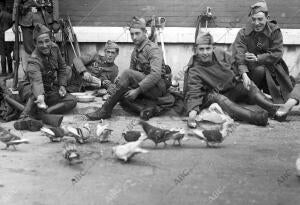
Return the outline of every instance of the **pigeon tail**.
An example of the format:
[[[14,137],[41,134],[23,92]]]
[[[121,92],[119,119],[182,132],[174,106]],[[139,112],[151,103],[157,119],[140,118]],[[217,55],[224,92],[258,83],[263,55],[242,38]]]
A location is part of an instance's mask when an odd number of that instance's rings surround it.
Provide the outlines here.
[[[140,153],[148,153],[149,151],[145,149],[138,147],[135,149],[135,152]]]

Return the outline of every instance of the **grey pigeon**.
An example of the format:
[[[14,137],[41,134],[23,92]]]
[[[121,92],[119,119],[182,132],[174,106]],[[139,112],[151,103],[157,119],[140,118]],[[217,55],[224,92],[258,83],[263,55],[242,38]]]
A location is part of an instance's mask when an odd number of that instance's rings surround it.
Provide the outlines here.
[[[21,139],[21,138],[13,134],[1,127],[0,128],[0,141],[4,143],[5,145],[6,143],[6,147],[2,149],[7,149],[10,147],[8,146],[13,146],[15,150],[17,148],[14,146],[21,144],[28,144],[29,142],[29,141],[25,139]]]
[[[74,141],[72,140],[70,140],[66,142],[65,143],[63,147],[63,157],[68,161],[70,165],[81,163],[83,162],[80,159],[80,154],[79,154],[76,146]]]
[[[174,131],[166,129],[164,129],[153,126],[146,122],[141,120],[139,123],[140,124],[147,135],[147,138],[145,139],[149,139],[152,140],[155,144],[156,147],[159,143],[164,143],[165,147],[167,145],[166,141],[167,141],[175,135],[179,133],[179,131]]]

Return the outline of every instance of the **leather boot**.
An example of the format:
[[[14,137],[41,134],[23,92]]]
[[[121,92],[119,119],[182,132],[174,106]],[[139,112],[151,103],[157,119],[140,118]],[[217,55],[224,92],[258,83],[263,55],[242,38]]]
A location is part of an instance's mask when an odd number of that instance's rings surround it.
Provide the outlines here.
[[[133,112],[132,113],[140,115],[141,112],[144,108],[145,107],[135,102],[132,102],[124,98],[123,97],[120,101],[120,104],[123,109],[129,112]]]
[[[275,116],[276,112],[277,111],[279,107],[273,104],[254,84],[251,84],[250,89],[249,95],[250,99],[252,99],[254,103],[267,111],[268,111],[270,117],[271,117]]]
[[[49,114],[41,111],[40,113],[39,111],[39,117],[42,121],[45,124],[49,125],[53,127],[59,127],[61,124],[64,116],[63,115]]]
[[[50,107],[46,110],[47,113],[52,114],[56,114],[65,112],[65,103],[59,102],[61,103],[58,103]]]
[[[266,126],[268,122],[268,115],[266,111],[258,112],[253,111],[245,108],[233,102],[225,96],[222,95],[214,92],[213,92],[209,94],[208,93],[207,99],[208,103],[217,103],[223,110],[225,112],[231,117],[235,120],[248,122],[248,123],[261,126]]]
[[[111,117],[112,111],[114,107],[123,96],[128,90],[128,89],[118,85],[117,86],[116,88],[107,100],[102,106],[102,107],[97,110],[94,112],[86,114],[86,117],[90,120],[95,121],[93,120],[107,119]]]
[[[34,105],[34,101],[33,97],[30,97],[25,105],[25,106],[21,114],[20,113],[20,118],[22,118],[22,119],[30,116],[31,114],[32,109]]]
[[[151,118],[155,116],[159,115],[161,109],[157,106],[155,105],[143,106],[135,102],[128,101],[127,99],[123,98],[120,102],[120,104],[124,109],[139,115],[141,119],[147,121]]]

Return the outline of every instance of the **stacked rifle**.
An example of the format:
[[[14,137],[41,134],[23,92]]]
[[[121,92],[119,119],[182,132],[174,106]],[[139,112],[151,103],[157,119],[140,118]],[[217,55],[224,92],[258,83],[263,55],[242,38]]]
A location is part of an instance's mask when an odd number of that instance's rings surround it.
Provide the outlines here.
[[[70,65],[72,63],[69,59],[68,56],[68,51],[67,47],[68,43],[70,44],[75,57],[77,57],[81,56],[81,54],[79,44],[71,22],[70,17],[66,18],[68,19],[60,19],[59,22],[61,30],[62,41],[61,46],[61,50],[62,54],[64,57],[66,62]]]

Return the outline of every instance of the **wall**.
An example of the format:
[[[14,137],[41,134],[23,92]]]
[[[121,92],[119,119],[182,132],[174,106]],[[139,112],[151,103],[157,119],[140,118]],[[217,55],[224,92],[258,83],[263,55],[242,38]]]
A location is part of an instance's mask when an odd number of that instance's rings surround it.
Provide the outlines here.
[[[192,48],[192,44],[180,43],[182,44],[166,44],[166,54],[167,62],[171,67],[175,75],[178,72],[188,63],[189,59],[193,54]],[[295,76],[300,70],[300,46],[284,46],[284,58],[290,70],[291,75]],[[116,64],[120,67],[120,73],[125,69],[129,68],[130,56],[133,49],[133,45],[128,43],[120,43],[120,53],[116,60]],[[98,51],[103,54],[104,43],[85,43],[81,45],[81,52],[88,52],[100,50]],[[227,49],[230,45],[221,44],[216,45],[218,46]]]
[[[241,27],[247,19],[247,15],[249,10],[249,6],[257,0],[190,0],[186,1],[180,0],[59,0],[60,14],[62,16],[70,16],[75,26],[125,26],[133,15],[149,17],[154,15],[167,17],[167,27],[193,27],[198,15],[205,11],[207,6],[212,8],[213,13],[216,17],[215,21],[210,23],[209,27]],[[282,28],[287,28],[300,29],[300,0],[267,0],[271,18],[275,18],[279,23]]]

